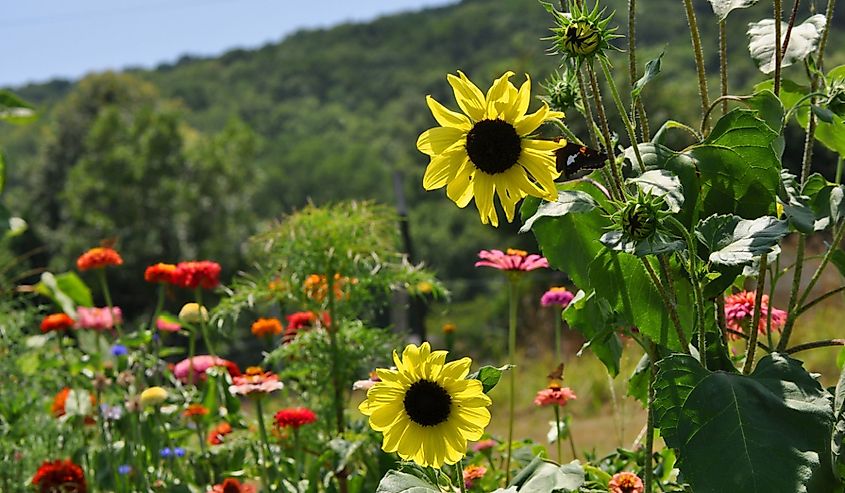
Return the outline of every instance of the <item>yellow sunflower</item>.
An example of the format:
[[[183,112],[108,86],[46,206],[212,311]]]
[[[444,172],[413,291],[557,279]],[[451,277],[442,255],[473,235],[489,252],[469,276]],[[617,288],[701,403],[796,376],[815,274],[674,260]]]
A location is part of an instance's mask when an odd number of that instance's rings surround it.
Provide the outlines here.
[[[494,193],[498,196],[508,220],[512,222],[516,204],[527,195],[553,200],[558,196],[554,181],[559,175],[555,165],[554,151],[565,145],[565,141],[556,142],[531,138],[533,134],[542,123],[550,119],[563,117],[563,113],[551,111],[545,102],[537,112],[527,114],[530,98],[530,80],[528,76],[518,91],[509,80],[514,74],[509,71],[494,82],[486,95],[459,70],[457,76],[447,75],[458,105],[464,114],[451,111],[428,95],[427,103],[435,119],[441,126],[429,129],[421,134],[417,142],[418,149],[431,157],[422,184],[427,191],[447,186],[447,196],[460,207],[465,207],[474,196],[482,222],[498,226],[498,218],[494,202]]]
[[[445,364],[447,351],[432,351],[427,342],[418,347],[412,344],[405,347],[401,360],[395,350],[393,356],[397,370],[378,369],[377,374],[381,381],[374,384],[367,394],[367,398],[358,409],[369,418],[370,427],[384,434],[383,449],[387,452],[396,452],[405,460],[411,460],[422,466],[440,467],[444,464],[453,464],[465,457],[467,440],[479,440],[492,417],[486,408],[492,402],[483,392],[481,381],[466,378],[471,364],[469,357]]]

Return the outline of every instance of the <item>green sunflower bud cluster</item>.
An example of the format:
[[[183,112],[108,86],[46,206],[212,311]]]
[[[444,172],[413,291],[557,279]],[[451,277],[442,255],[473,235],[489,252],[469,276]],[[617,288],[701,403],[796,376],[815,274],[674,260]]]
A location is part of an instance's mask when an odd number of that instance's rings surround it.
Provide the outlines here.
[[[624,233],[634,240],[639,241],[647,239],[654,235],[657,231],[659,220],[659,209],[652,203],[647,201],[643,202],[638,201],[627,203],[619,212],[618,223]]]
[[[845,118],[845,78],[841,79],[836,79],[828,86],[826,104],[828,109],[839,117]]]
[[[641,189],[635,197],[625,202],[616,202],[616,211],[609,215],[609,219],[613,224],[608,232],[604,234],[600,240],[604,245],[611,249],[625,252],[640,256],[676,251],[684,247],[684,242],[671,232],[664,224],[665,219],[670,213],[662,196],[655,196],[650,193],[643,193]]]
[[[543,3],[547,11],[554,17],[556,26],[550,29],[554,35],[546,39],[553,41],[552,52],[561,55],[565,61],[573,63],[577,66],[582,62],[599,57],[605,57],[606,50],[615,49],[610,43],[613,39],[621,37],[615,34],[616,27],[608,28],[612,14],[604,18],[605,10],[596,3],[592,9],[570,2],[569,7],[569,12],[561,12],[555,9],[553,5],[548,3]]]
[[[574,71],[566,69],[563,72],[555,71],[541,86],[547,94],[539,98],[546,102],[552,110],[564,112],[580,105],[580,98],[577,78]]]

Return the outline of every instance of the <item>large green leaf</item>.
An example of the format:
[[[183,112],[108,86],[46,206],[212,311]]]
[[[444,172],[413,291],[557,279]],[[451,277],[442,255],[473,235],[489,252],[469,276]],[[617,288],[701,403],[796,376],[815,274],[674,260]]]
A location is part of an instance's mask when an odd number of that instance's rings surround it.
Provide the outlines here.
[[[583,468],[577,460],[561,466],[548,462],[537,456],[516,475],[508,488],[514,488],[520,493],[563,493],[577,491],[585,481],[585,473]]]
[[[589,286],[588,265],[604,248],[599,239],[610,225],[609,220],[598,208],[578,214],[569,214],[558,217],[546,217],[535,222],[531,229],[536,238],[541,251],[553,268],[567,273],[577,286]],[[588,194],[601,205],[607,205],[607,200],[601,192],[592,185],[578,181],[560,184],[558,189],[582,191]],[[522,203],[521,214],[524,221],[535,214],[540,204],[540,199],[529,197]]]
[[[788,46],[782,56],[782,66],[785,67],[803,60],[816,49],[818,42],[825,27],[825,15],[816,14],[792,29]],[[775,69],[775,51],[776,46],[775,35],[775,19],[765,19],[758,22],[749,24],[747,33],[749,38],[749,53],[761,72],[767,74],[772,73]],[[788,25],[782,21],[781,37],[785,35]],[[777,42],[782,45],[783,38]]]
[[[845,458],[842,453],[842,448],[845,443],[845,368],[840,375],[834,394],[834,410],[835,420],[831,443],[832,459],[840,478],[845,480]]]
[[[673,448],[679,448],[683,442],[678,438],[677,429],[684,403],[691,392],[709,373],[691,356],[680,354],[675,354],[658,361],[654,385],[655,397],[653,410],[655,422],[666,444]]]
[[[737,9],[744,9],[756,4],[757,0],[709,0],[714,12],[717,16],[719,20],[725,20],[731,11]]]
[[[634,84],[631,91],[631,95],[632,99],[636,99],[639,96],[646,84],[658,76],[661,70],[661,62],[665,52],[662,52],[658,57],[647,62],[643,76],[638,80]],[[755,1],[757,0],[750,0]]]
[[[655,169],[647,171],[638,177],[629,179],[628,182],[633,184],[644,193],[663,198],[671,213],[676,213],[680,211],[685,199],[682,185],[679,178],[671,171],[664,169]]]
[[[545,202],[540,205],[535,213],[525,221],[519,232],[523,233],[530,230],[535,221],[543,217],[559,217],[571,213],[587,212],[592,210],[598,206],[592,196],[584,192],[576,190],[559,190],[557,201],[551,202]]]
[[[378,486],[376,493],[441,493],[441,489],[418,477],[407,473],[391,470],[382,479]]]
[[[796,230],[806,234],[812,233],[815,229],[816,220],[814,212],[809,203],[810,197],[803,195],[800,191],[800,185],[795,176],[784,169],[781,174],[783,186],[779,194],[784,210],[784,214],[790,226]]]
[[[621,355],[623,348],[621,341],[615,331],[618,324],[615,320],[615,315],[607,301],[597,296],[592,292],[588,295],[583,291],[579,291],[563,312],[563,318],[571,328],[580,332],[587,341],[582,348],[582,350],[589,348],[605,366],[610,374],[615,377],[619,372]]]
[[[691,148],[688,153],[696,162],[701,175],[701,216],[706,217],[712,214],[735,214],[745,218],[752,218],[775,213],[776,205],[776,195],[779,189],[781,167],[780,156],[782,149],[779,130],[770,126],[771,109],[763,110],[738,108],[731,111],[718,120],[710,134],[704,142]]]
[[[641,333],[646,335],[659,344],[678,350],[681,346],[675,329],[659,293],[652,282],[640,258],[628,254],[605,249],[589,265],[589,286],[593,288],[598,296],[608,301],[612,310],[618,314],[621,322],[638,328]],[[692,287],[674,266],[671,273],[673,279],[677,301],[676,307],[682,327],[688,339],[693,317]]]
[[[669,401],[662,416],[671,425],[671,418],[678,417],[667,442],[679,452],[679,468],[696,493],[738,492],[749,493],[828,493],[834,491],[837,483],[832,473],[830,442],[833,420],[832,396],[802,366],[800,361],[775,353],[762,357],[753,373],[749,376],[704,370],[696,359],[681,354],[660,361],[658,401]],[[674,393],[665,392],[673,382],[673,374],[693,375],[694,389]]]
[[[483,392],[488,394],[497,385],[505,371],[513,370],[514,365],[505,365],[501,367],[495,367],[487,365],[482,367],[477,371],[467,376],[467,379],[475,379],[481,381]]]
[[[715,264],[733,266],[750,264],[756,257],[769,253],[788,232],[787,223],[774,217],[766,216],[751,220],[744,220],[737,216],[723,215],[714,215],[701,222],[695,233],[699,239],[707,248],[709,252],[709,261]]]

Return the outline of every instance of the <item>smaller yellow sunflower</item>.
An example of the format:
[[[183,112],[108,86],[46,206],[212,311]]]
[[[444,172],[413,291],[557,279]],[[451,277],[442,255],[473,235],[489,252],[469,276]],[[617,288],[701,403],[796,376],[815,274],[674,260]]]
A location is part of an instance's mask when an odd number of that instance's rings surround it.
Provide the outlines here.
[[[400,360],[397,352],[392,353],[397,370],[378,369],[377,374],[381,381],[375,383],[367,393],[367,398],[358,409],[369,418],[369,424],[375,430],[383,433],[383,450],[390,453],[397,452],[402,459],[413,461],[422,466],[440,467],[444,464],[455,464],[464,457],[468,440],[475,441],[481,437],[491,418],[487,408],[492,401],[484,394],[481,381],[466,378],[471,364],[469,357],[445,364],[447,351],[432,351],[428,342],[418,346],[411,344],[406,347]]]
[[[508,221],[512,221],[516,204],[527,195],[553,200],[558,196],[554,181],[559,175],[555,165],[554,151],[565,145],[565,141],[556,142],[535,139],[532,135],[544,121],[563,117],[563,113],[550,110],[545,102],[537,112],[526,114],[530,101],[530,77],[518,89],[508,80],[515,74],[509,71],[494,82],[486,95],[459,70],[457,76],[447,75],[458,105],[464,114],[449,110],[431,97],[427,96],[427,103],[435,119],[441,126],[429,129],[422,133],[417,142],[418,149],[431,157],[423,179],[423,187],[429,191],[447,186],[447,196],[463,209],[474,197],[482,222],[498,226],[498,218],[494,202],[494,194],[498,196]]]

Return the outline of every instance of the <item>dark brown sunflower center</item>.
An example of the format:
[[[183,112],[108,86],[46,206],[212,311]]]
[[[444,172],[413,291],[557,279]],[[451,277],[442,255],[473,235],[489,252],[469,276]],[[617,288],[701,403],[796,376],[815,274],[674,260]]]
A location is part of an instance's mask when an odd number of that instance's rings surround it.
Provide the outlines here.
[[[517,163],[521,150],[521,139],[513,125],[503,120],[497,119],[486,119],[477,122],[469,132],[466,141],[466,148],[469,158],[476,167],[487,174],[496,174],[506,171]]]
[[[411,385],[406,392],[403,402],[406,411],[411,420],[422,426],[434,426],[447,420],[451,411],[451,397],[445,388],[434,382],[427,380],[419,380]]]

